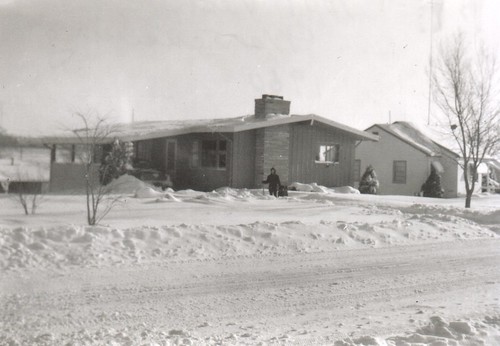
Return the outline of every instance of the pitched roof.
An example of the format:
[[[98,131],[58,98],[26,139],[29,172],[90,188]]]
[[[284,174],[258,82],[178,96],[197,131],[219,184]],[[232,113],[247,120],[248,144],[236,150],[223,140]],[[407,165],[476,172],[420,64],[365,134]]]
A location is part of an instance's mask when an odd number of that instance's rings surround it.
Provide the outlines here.
[[[418,125],[410,122],[398,121],[391,124],[376,124],[367,129],[368,130],[374,127],[378,127],[398,138],[404,142],[429,156],[440,156],[444,153],[454,156],[459,156],[453,143],[449,138],[449,133],[444,132],[442,128]]]
[[[253,115],[233,118],[213,119],[177,120],[153,121],[148,121],[118,124],[115,129],[114,137],[129,141],[143,140],[181,135],[192,133],[221,132],[238,132],[279,125],[301,122],[318,122],[333,127],[350,134],[360,140],[368,140],[377,141],[379,137],[363,131],[355,129],[346,125],[312,114],[306,115],[289,115],[274,114],[261,118],[257,118]],[[76,138],[72,133],[67,136],[49,137],[44,138],[44,143],[74,143]]]

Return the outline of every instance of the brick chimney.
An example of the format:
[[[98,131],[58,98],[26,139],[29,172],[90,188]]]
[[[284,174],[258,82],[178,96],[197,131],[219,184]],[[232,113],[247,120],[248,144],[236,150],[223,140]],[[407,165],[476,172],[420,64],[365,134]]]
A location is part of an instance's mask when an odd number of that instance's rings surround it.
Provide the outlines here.
[[[259,119],[264,118],[269,114],[278,114],[289,115],[290,111],[290,101],[285,101],[282,96],[264,94],[261,99],[255,99],[255,117]]]

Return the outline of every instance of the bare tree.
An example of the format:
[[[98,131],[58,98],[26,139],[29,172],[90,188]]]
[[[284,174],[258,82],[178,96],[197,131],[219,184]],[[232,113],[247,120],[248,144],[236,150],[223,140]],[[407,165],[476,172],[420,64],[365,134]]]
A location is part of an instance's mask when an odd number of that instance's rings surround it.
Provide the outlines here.
[[[17,167],[17,178],[13,181],[9,180],[2,182],[2,186],[11,199],[19,203],[22,207],[25,215],[36,214],[38,208],[44,199],[44,189],[41,182],[43,181],[43,174],[40,165],[36,171],[34,166],[18,164]]]
[[[113,136],[116,131],[114,126],[108,123],[106,117],[94,114],[90,114],[76,113],[83,123],[84,127],[73,131],[79,140],[83,149],[80,153],[80,158],[84,167],[84,173],[86,197],[87,221],[89,225],[94,225],[100,222],[120,200],[120,196],[111,196],[111,188],[107,185],[101,184],[101,174],[107,175],[106,168],[100,170],[99,156],[102,155],[102,146],[113,141]]]
[[[23,208],[25,215],[36,214],[37,209],[43,200],[43,195],[42,191],[37,191],[37,189],[31,186],[31,188],[24,183],[20,182],[17,187],[17,191],[14,192],[13,198],[18,201]]]
[[[460,157],[459,164],[463,171],[465,183],[466,196],[465,207],[470,209],[472,196],[476,185],[478,167],[486,156],[495,154],[499,147],[500,141],[500,105],[494,89],[497,70],[495,59],[482,47],[476,51],[467,46],[463,35],[457,35],[451,44],[442,50],[439,63],[433,75],[435,101],[447,118],[450,131],[457,144]]]

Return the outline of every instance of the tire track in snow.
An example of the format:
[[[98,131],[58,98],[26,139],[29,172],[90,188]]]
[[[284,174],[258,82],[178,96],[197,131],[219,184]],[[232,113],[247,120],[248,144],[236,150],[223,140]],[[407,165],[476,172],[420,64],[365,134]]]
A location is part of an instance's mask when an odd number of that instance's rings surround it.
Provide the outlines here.
[[[489,290],[499,289],[500,275],[497,265],[500,259],[499,242],[470,241],[459,244],[440,244],[434,247],[416,246],[382,249],[355,250],[326,253],[224,261],[224,260],[185,263],[176,265],[114,269],[107,272],[83,269],[54,278],[53,286],[45,288],[34,284],[30,290],[22,289],[22,282],[18,294],[0,295],[2,323],[14,330],[25,331],[27,326],[35,330],[46,330],[68,332],[82,328],[93,329],[104,326],[127,326],[145,323],[167,328],[177,327],[195,329],[209,320],[210,327],[196,329],[203,333],[234,329],[264,319],[267,323],[258,327],[261,333],[293,314],[299,324],[307,318],[308,322],[328,320],[358,320],[378,306],[390,305],[392,310],[416,310],[415,305],[426,311],[423,302],[431,302],[431,310],[436,310],[435,302],[443,295],[462,294],[484,290],[485,282],[489,282]],[[67,285],[78,275],[84,285]],[[182,269],[197,275],[173,276]]]

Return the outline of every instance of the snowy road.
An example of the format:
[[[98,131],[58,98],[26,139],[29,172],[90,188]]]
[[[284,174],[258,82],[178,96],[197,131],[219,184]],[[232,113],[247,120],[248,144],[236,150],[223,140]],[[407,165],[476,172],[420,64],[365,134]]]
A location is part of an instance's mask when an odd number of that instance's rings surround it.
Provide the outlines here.
[[[107,340],[106,335],[113,335],[113,340],[132,340],[139,336],[153,340],[178,338],[178,343],[237,344],[327,344],[348,337],[359,337],[367,335],[390,336],[403,330],[414,331],[428,323],[430,316],[444,316],[449,319],[476,318],[499,314],[500,282],[500,240],[468,240],[463,241],[383,248],[355,249],[331,252],[195,261],[180,261],[176,263],[152,263],[110,268],[75,268],[70,271],[29,273],[20,277],[19,273],[6,273],[0,281],[0,305],[3,328],[7,335],[43,342]]]

